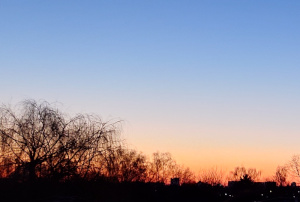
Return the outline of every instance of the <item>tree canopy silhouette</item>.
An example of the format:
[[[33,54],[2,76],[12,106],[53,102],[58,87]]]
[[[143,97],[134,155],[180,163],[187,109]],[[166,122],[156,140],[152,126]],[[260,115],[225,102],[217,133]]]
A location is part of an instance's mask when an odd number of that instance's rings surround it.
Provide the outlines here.
[[[20,109],[13,111],[10,107],[4,106],[0,108],[0,139],[1,163],[6,171],[4,175],[16,176],[20,178],[31,180],[41,177],[60,179],[64,179],[77,176],[86,177],[90,169],[101,168],[101,161],[98,161],[104,153],[112,150],[118,143],[118,130],[117,123],[104,122],[97,116],[86,115],[80,114],[72,118],[68,118],[55,108],[46,102],[39,103],[33,100],[22,101]]]
[[[245,167],[237,167],[230,173],[231,175],[229,179],[239,181],[237,180],[256,181],[260,177],[261,173],[261,171],[259,171],[253,168],[246,169]]]

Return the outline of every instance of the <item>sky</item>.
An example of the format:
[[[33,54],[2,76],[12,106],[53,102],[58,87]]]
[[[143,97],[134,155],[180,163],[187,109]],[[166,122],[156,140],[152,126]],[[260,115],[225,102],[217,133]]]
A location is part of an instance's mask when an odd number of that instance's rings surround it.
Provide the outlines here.
[[[129,146],[150,156],[155,151],[170,152],[177,162],[189,167],[194,171],[216,167],[229,171],[238,165],[261,170],[264,176],[272,176],[277,166],[286,164],[294,154],[300,154],[300,105],[300,66],[300,1],[296,0],[285,1],[273,0],[258,1],[248,0],[196,0],[153,0],[149,1],[127,0],[95,1],[63,0],[42,1],[38,0],[0,0],[0,102],[4,104],[16,104],[25,99],[45,100],[51,103],[58,103],[63,111],[72,115],[78,113],[91,113],[99,115],[106,121],[122,120],[122,138],[126,139]]]

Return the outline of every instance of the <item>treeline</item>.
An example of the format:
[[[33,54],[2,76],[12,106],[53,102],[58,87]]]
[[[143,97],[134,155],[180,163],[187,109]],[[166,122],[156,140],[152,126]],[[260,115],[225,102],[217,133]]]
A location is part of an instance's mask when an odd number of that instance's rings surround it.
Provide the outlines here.
[[[39,103],[33,100],[26,100],[14,109],[7,106],[0,107],[0,178],[11,178],[26,181],[34,181],[38,179],[45,179],[61,181],[73,179],[85,179],[90,180],[103,179],[120,182],[157,182],[168,183],[169,179],[173,177],[178,177],[185,183],[194,182],[194,174],[187,168],[177,165],[175,161],[169,153],[161,153],[157,152],[153,154],[153,158],[149,159],[143,154],[131,149],[128,149],[125,144],[120,138],[120,121],[110,122],[104,122],[99,116],[80,114],[70,118],[46,102]]]
[[[187,167],[177,164],[170,153],[155,152],[150,158],[141,153],[127,147],[125,142],[120,137],[120,127],[121,121],[111,121],[105,122],[99,116],[91,115],[79,114],[73,117],[69,117],[47,102],[38,102],[34,100],[27,100],[14,108],[5,105],[0,108],[0,177],[33,182],[39,179],[46,179],[52,181],[62,181],[78,179],[91,180],[107,180],[113,182],[156,182],[168,184],[171,178],[180,178],[181,184],[186,184],[200,182],[212,185],[226,184],[228,180],[236,180],[248,179],[251,181],[257,181],[262,173],[255,169],[247,169],[243,167],[237,167],[227,175],[220,169],[214,168],[200,172],[197,176]],[[287,185],[288,166],[280,166],[270,180],[275,181],[280,185]],[[299,157],[295,156],[291,162],[290,167],[294,169],[295,173],[299,175],[298,170]]]

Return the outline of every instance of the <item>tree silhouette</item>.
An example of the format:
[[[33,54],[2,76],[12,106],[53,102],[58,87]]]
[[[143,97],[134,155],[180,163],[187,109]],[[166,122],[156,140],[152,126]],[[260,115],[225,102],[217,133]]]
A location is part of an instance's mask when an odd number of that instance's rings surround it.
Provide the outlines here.
[[[279,186],[283,186],[286,185],[287,181],[287,177],[288,171],[287,167],[283,166],[278,166],[276,170],[275,177],[274,175],[274,180],[276,181]]]
[[[14,166],[13,173],[11,168],[10,175],[25,178],[33,181],[39,177],[44,177],[62,179],[77,176],[85,177],[88,172],[93,166],[97,166],[97,162],[94,161],[97,157],[102,155],[106,150],[112,149],[118,140],[117,137],[116,123],[103,122],[100,118],[93,116],[80,114],[72,118],[67,118],[56,109],[52,107],[46,102],[38,103],[33,100],[26,100],[21,104],[21,108],[17,111],[13,111],[10,107],[4,106],[0,108],[0,130],[1,160],[3,165],[9,165]]]
[[[224,172],[216,167],[208,170],[203,170],[200,174],[199,179],[201,182],[209,184],[213,186],[217,185],[224,184]]]
[[[105,176],[115,181],[124,182],[146,181],[147,176],[146,172],[148,168],[146,158],[143,154],[139,153],[134,150],[125,149],[121,147],[109,153],[108,152],[103,163],[106,173],[105,171]]]
[[[171,178],[172,169],[174,168],[175,162],[172,158],[170,153],[166,152],[167,153],[154,152],[153,155],[152,161],[150,163],[149,174],[148,172],[149,180],[152,181],[157,182],[168,183],[169,178]]]
[[[261,174],[261,171],[257,171],[255,168],[251,168],[247,169],[244,167],[236,167],[233,172],[232,170],[230,174],[231,175],[230,178],[232,180],[238,181],[241,180],[245,180],[250,179],[252,181],[257,181]]]
[[[137,151],[131,150],[127,150],[123,149],[119,151],[120,160],[119,163],[119,175],[120,181],[132,182],[135,181],[145,181],[146,179],[146,171],[148,168],[146,160],[146,157],[140,153],[135,152]]]
[[[296,177],[300,177],[300,155],[294,155],[290,161],[288,165],[288,169],[293,176]]]

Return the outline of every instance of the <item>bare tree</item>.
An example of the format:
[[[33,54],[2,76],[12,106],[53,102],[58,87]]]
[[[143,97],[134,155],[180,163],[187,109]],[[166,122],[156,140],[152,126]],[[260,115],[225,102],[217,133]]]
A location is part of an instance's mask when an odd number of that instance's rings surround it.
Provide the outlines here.
[[[280,186],[285,186],[287,182],[287,180],[288,170],[286,166],[278,166],[276,170],[276,172],[274,178],[275,182]]]
[[[177,177],[179,177],[182,184],[188,184],[195,183],[195,174],[189,169],[191,168],[186,167],[188,168],[182,168],[180,175]]]
[[[189,167],[185,167],[182,165],[178,165],[173,159],[173,161],[169,168],[170,170],[170,177],[173,178],[179,178],[181,184],[188,184],[195,183],[195,174],[191,171]]]
[[[158,182],[168,183],[171,176],[172,170],[174,166],[176,163],[172,158],[170,153],[166,152],[167,153],[154,152],[153,155],[152,161],[150,162],[148,174],[148,179],[149,181]]]
[[[92,166],[97,163],[93,161],[97,156],[101,156],[106,150],[111,148],[118,141],[116,123],[112,123],[104,122],[98,117],[87,115],[79,115],[73,118],[67,118],[56,109],[52,107],[46,102],[38,103],[32,99],[22,102],[21,109],[15,112],[10,107],[4,106],[0,108],[0,143],[1,147],[2,161],[8,158],[15,167],[14,175],[21,174],[31,180],[34,180],[38,177],[49,177],[61,179],[77,175],[84,178]]]
[[[146,160],[146,158],[143,154],[139,153],[138,153],[134,150],[127,150],[123,149],[119,151],[118,150],[120,158],[119,163],[119,177],[120,181],[125,181],[129,182],[138,181],[145,181],[146,179],[146,171],[148,167]]]
[[[224,184],[224,171],[216,167],[206,170],[202,170],[199,176],[199,181],[209,184],[213,186],[220,185]]]
[[[294,155],[288,164],[288,168],[289,172],[293,177],[298,177],[296,178],[300,177],[300,155]]]
[[[247,169],[244,167],[237,167],[233,170],[235,171],[231,171],[230,176],[230,180],[234,180],[237,181],[246,179],[252,181],[257,181],[261,175],[261,171],[256,170],[255,168],[251,168]]]
[[[167,152],[165,153],[164,153],[157,152],[153,153],[152,161],[149,162],[147,173],[147,180],[153,182],[161,182],[166,184],[170,183],[171,178],[179,178],[182,184],[187,183],[194,183],[195,181],[195,176],[193,172],[187,167],[182,166],[178,165],[174,159],[172,158],[171,154]]]

